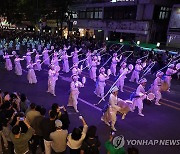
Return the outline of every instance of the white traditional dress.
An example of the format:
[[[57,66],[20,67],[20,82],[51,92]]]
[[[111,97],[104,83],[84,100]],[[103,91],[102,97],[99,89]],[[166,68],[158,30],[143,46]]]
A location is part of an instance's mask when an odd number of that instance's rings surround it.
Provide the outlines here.
[[[163,82],[163,81],[160,77],[156,77],[156,79],[155,79],[151,88],[153,93],[155,94],[156,99],[155,104],[158,104],[160,99],[162,98],[161,92],[160,88],[161,90],[161,86]]]
[[[112,58],[111,67],[110,68],[113,75],[116,76],[116,68],[117,64],[120,60],[115,56]]]
[[[43,56],[43,61],[45,65],[50,65],[50,61],[49,54],[48,55],[49,51],[46,49],[42,52]]]
[[[104,89],[106,85],[105,81],[110,78],[109,77],[109,76],[103,73],[100,73],[98,77],[97,84],[96,85],[95,94],[99,97],[103,98],[104,96]]]
[[[77,108],[78,102],[78,98],[80,91],[79,93],[79,88],[84,86],[83,85],[80,81],[72,81],[70,85],[70,94],[68,104],[68,106],[73,106],[76,112],[79,112]]]
[[[41,56],[43,55],[39,55],[38,52],[35,57],[35,61],[36,65],[35,66],[35,70],[41,71],[39,70],[43,69],[41,67],[41,63],[40,56]]]
[[[169,86],[169,90],[170,89],[172,77],[171,76],[176,73],[177,73],[177,70],[175,70],[172,68],[168,68],[166,72],[165,78],[165,82],[167,82]]]
[[[97,60],[93,60],[92,63],[90,70],[90,78],[96,82],[96,73],[98,62]]]
[[[37,83],[37,80],[35,72],[33,68],[33,66],[36,64],[30,64],[26,67],[28,68],[28,73],[27,78],[30,84],[34,84]]]
[[[10,57],[13,57],[7,54],[2,57],[5,59],[5,68],[9,71],[10,71],[14,68],[12,68],[12,63]]]
[[[21,76],[22,74],[22,67],[20,61],[23,60],[25,60],[20,58],[15,58],[14,61],[15,67],[15,71],[16,75]]]
[[[50,69],[48,73],[49,77],[48,78],[48,91],[46,91],[54,95],[55,97],[55,90],[56,82],[58,79],[59,73],[55,71],[57,70],[54,70]]]
[[[63,54],[62,58],[63,60],[63,71],[67,73],[69,72],[69,66],[68,55],[67,54]]]
[[[126,68],[121,67],[120,71],[120,75],[122,75],[118,80],[116,86],[119,88],[120,87],[121,92],[125,92],[123,90],[124,85],[124,81],[127,77],[125,76],[132,71],[130,70],[129,70]],[[123,72],[123,76],[122,74]]]
[[[78,63],[79,61],[78,56],[78,52],[80,51],[75,50],[73,54],[73,55],[72,59],[73,63]]]
[[[137,64],[136,63],[135,68],[131,76],[131,77],[130,81],[133,82],[134,82],[135,79],[137,84],[138,84],[140,72],[141,72],[143,68],[141,64]]]
[[[141,84],[137,87],[136,92],[135,96],[136,95],[132,100],[133,102],[133,110],[134,110],[136,106],[137,106],[139,110],[139,114],[142,112],[143,108],[143,100],[146,98],[145,89]]]
[[[110,121],[111,123],[111,127],[114,131],[115,129],[115,124],[117,119],[116,117],[118,110],[119,112],[121,108],[118,106],[118,101],[122,101],[122,100],[113,94],[111,92],[109,99],[109,106],[107,110],[103,115],[101,119],[107,124],[109,124]]]

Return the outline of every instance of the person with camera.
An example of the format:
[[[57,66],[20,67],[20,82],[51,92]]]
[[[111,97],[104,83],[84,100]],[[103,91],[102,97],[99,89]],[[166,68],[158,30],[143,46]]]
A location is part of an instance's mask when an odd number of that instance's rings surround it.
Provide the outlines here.
[[[74,128],[72,132],[72,133],[69,134],[67,138],[67,144],[70,149],[70,154],[80,154],[80,148],[84,139],[85,139],[88,128],[88,126],[85,120],[82,116],[79,116],[79,118],[82,122],[83,126],[82,127]]]
[[[28,123],[25,117],[17,117],[17,121],[15,125],[13,126],[12,131],[10,134],[10,137],[14,145],[14,153],[17,154],[29,154],[29,147],[28,143],[31,138],[33,134],[33,130],[29,124]],[[21,121],[26,125],[28,129],[26,133],[21,133],[21,128],[19,124],[20,120]]]

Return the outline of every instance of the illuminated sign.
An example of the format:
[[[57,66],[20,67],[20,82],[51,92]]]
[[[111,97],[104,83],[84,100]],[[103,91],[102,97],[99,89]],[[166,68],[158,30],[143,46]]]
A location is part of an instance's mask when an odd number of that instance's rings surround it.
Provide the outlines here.
[[[111,0],[110,2],[114,3],[117,2],[131,2],[136,0]]]

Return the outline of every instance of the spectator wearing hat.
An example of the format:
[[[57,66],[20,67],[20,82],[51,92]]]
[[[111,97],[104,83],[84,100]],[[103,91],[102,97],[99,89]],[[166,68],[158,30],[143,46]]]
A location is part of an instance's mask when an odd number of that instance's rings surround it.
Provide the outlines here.
[[[50,133],[50,139],[52,140],[51,145],[52,149],[52,153],[57,154],[64,154],[66,149],[66,140],[68,133],[68,131],[67,130],[63,130],[62,127],[62,123],[61,121],[57,119],[55,122],[56,131]]]
[[[138,113],[140,116],[144,116],[144,114],[142,114],[143,106],[143,101],[146,97],[145,86],[147,82],[147,79],[145,78],[142,79],[138,82],[140,83],[136,90],[136,96],[132,99],[133,103],[133,110],[134,112],[136,105],[138,108]]]

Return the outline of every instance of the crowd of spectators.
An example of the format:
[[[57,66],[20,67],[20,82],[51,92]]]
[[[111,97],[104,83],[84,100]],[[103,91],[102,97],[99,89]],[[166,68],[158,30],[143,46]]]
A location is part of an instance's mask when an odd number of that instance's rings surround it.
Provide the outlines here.
[[[97,135],[97,126],[89,126],[83,117],[79,115],[79,120],[82,122],[81,126],[73,128],[72,132],[69,132],[70,121],[68,113],[64,106],[60,106],[56,103],[52,104],[51,108],[47,113],[47,109],[34,103],[30,103],[28,99],[25,94],[15,93],[17,92],[12,93],[0,91],[0,146],[0,153],[15,154],[34,154],[38,153],[53,154],[64,154],[68,153],[73,154],[100,154],[100,148],[103,146]],[[113,135],[110,133],[110,137],[104,145],[107,150],[108,154],[125,154],[124,148],[116,149],[115,148],[112,143]]]

